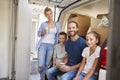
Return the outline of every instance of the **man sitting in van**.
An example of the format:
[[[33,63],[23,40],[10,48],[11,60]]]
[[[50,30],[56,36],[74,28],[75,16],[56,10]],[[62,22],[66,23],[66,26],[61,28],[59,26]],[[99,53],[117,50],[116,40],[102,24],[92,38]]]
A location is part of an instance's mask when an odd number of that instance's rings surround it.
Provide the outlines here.
[[[78,30],[78,25],[75,21],[72,21],[68,22],[68,29],[67,27],[68,34],[70,37],[66,42],[65,47],[66,53],[67,51],[67,56],[64,61],[65,62],[56,66],[57,68],[53,70],[52,68],[48,69],[47,74],[47,76],[48,80],[56,80],[56,76],[59,75],[61,75],[61,80],[72,80],[75,76],[77,72],[79,66],[80,66],[82,58],[81,54],[83,50],[86,46],[86,44],[85,40],[81,37],[79,37],[77,33],[79,29]]]

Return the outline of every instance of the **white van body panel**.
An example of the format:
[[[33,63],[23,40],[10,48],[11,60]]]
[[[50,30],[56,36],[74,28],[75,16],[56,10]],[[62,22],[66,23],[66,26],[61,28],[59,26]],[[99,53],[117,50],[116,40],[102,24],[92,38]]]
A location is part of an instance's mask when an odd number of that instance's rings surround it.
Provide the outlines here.
[[[106,70],[102,69],[101,68],[99,72],[99,76],[98,80],[106,80]]]

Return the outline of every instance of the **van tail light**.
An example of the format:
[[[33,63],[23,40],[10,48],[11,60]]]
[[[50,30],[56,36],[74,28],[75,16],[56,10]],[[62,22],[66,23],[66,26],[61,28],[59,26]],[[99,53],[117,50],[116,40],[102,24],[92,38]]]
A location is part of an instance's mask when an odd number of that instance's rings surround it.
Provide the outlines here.
[[[101,66],[100,64],[100,68],[105,69],[106,69],[106,61],[107,51],[107,47],[103,47],[105,48],[102,48],[101,55],[101,59],[100,57],[101,60],[101,64],[100,62]]]

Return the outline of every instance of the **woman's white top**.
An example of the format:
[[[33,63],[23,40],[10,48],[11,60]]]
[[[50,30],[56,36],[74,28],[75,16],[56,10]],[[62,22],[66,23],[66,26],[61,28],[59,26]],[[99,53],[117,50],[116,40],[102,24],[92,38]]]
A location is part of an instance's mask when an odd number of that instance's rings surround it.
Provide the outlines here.
[[[55,40],[55,36],[56,32],[57,32],[56,27],[52,28],[48,28],[47,26],[47,33],[44,37],[42,41],[42,43],[45,43],[54,44]]]
[[[85,66],[82,72],[87,73],[89,72],[93,65],[96,58],[100,57],[100,49],[102,49],[98,46],[97,46],[93,54],[91,55],[89,55],[90,51],[90,47],[87,47],[83,50],[82,55],[82,56],[86,58],[86,61]]]

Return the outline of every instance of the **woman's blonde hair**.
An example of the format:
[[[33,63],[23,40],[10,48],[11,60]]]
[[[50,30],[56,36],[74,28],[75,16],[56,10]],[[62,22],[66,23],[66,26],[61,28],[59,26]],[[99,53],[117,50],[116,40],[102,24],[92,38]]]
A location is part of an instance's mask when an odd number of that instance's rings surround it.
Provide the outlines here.
[[[52,12],[51,8],[47,7],[44,9],[44,14],[45,16],[47,11],[51,11]]]

